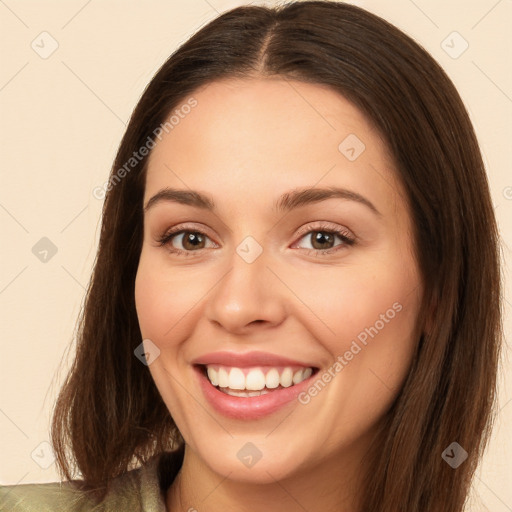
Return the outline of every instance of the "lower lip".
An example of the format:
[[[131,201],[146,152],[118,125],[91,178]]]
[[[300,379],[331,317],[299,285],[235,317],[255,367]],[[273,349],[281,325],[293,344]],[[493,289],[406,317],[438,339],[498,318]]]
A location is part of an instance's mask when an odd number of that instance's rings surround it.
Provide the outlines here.
[[[202,368],[195,367],[199,382],[205,396],[215,410],[222,414],[236,419],[251,420],[257,419],[271,414],[279,410],[291,402],[297,399],[297,396],[307,388],[310,384],[311,379],[315,376],[316,371],[307,379],[298,384],[262,395],[253,397],[238,397],[229,395],[221,391],[216,387],[212,385],[208,378],[204,374]]]

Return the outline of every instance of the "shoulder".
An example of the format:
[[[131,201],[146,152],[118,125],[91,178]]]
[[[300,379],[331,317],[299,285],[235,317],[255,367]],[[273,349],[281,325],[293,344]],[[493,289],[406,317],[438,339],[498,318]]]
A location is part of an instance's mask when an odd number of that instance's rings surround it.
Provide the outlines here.
[[[143,465],[113,479],[105,499],[99,503],[95,502],[90,492],[81,490],[79,480],[53,483],[12,485],[0,486],[0,512],[53,512],[57,511],[74,512],[112,512],[116,511],[145,512],[165,512],[165,491],[173,481],[181,466],[183,455],[182,449],[174,452],[164,452],[153,456]]]
[[[31,484],[22,484],[16,485],[0,486],[0,511],[4,512],[47,512],[59,510],[73,512],[91,511],[94,503],[87,498],[87,494],[78,488],[71,482],[55,483]]]

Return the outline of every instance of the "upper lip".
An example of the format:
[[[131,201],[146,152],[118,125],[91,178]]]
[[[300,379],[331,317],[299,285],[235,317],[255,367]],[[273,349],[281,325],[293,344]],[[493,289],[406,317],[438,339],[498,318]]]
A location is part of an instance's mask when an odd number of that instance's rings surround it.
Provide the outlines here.
[[[255,351],[240,353],[225,351],[219,351],[205,354],[192,361],[193,364],[199,365],[218,364],[226,366],[237,367],[266,366],[301,366],[314,368],[313,365],[294,360],[275,354],[259,351]]]

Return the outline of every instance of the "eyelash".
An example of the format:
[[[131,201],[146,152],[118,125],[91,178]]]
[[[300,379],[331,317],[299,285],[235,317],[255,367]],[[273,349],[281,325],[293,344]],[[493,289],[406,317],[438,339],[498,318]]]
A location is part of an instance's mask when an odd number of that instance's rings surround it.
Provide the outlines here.
[[[356,238],[350,235],[347,230],[333,229],[331,225],[323,224],[312,228],[308,227],[298,232],[299,240],[308,234],[316,232],[326,233],[338,236],[344,243],[332,248],[323,250],[319,249],[303,249],[308,255],[312,254],[319,257],[337,252],[347,246],[351,246],[356,244]],[[173,238],[179,234],[186,233],[192,233],[201,235],[210,238],[205,233],[197,229],[189,228],[180,225],[166,232],[156,240],[160,246],[166,246],[171,253],[188,257],[202,250],[192,251],[188,251],[177,249],[170,244]]]

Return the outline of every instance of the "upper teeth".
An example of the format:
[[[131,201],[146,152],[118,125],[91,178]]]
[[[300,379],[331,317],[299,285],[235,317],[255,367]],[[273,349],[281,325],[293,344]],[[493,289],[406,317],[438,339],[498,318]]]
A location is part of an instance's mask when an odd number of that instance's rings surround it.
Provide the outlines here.
[[[264,370],[260,368],[245,369],[245,373],[241,368],[231,367],[213,366],[207,365],[207,374],[212,385],[224,388],[229,388],[239,390],[246,389],[255,391],[264,389],[266,387],[271,389],[276,388],[280,385],[287,388],[293,384],[297,384],[310,377],[313,371],[312,368],[302,368],[295,371],[290,367],[279,368],[272,368],[268,370]]]

